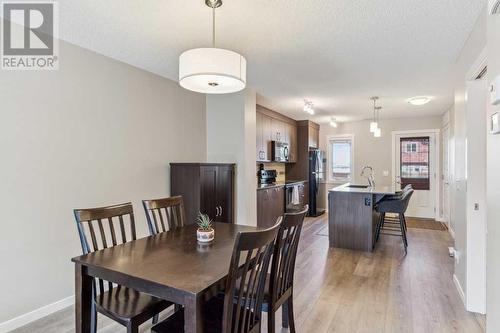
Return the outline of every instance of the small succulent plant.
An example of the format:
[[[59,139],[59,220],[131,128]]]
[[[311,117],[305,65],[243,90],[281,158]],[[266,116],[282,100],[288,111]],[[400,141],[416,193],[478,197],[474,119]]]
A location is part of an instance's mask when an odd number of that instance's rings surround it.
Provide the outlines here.
[[[199,230],[204,231],[209,231],[213,229],[212,225],[212,221],[208,215],[206,214],[202,214],[200,211],[197,218],[197,223]]]

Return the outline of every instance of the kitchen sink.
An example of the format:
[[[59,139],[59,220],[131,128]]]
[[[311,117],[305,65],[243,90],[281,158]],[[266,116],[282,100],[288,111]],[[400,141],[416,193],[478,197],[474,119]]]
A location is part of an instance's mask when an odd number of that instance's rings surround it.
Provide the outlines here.
[[[365,189],[369,187],[368,185],[349,185],[346,187],[353,188],[361,188]]]

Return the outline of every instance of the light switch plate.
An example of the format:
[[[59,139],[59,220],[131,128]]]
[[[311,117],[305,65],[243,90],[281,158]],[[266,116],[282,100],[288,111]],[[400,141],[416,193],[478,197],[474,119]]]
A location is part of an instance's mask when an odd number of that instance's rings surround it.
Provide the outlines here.
[[[383,176],[386,177],[390,176],[389,175],[389,171],[385,170],[383,172]]]
[[[493,134],[499,134],[500,132],[500,115],[497,111],[497,113],[495,113],[491,116],[490,131]]]

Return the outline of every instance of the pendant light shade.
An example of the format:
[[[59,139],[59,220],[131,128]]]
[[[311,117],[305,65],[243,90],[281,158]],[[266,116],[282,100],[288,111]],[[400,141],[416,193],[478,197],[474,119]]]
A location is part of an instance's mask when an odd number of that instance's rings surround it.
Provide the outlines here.
[[[238,53],[229,50],[217,48],[197,48],[186,51],[180,55],[179,62],[179,83],[183,88],[200,93],[217,94],[233,93],[244,89],[246,85],[246,59]]]
[[[370,121],[370,131],[371,133],[375,133],[375,132],[378,128],[378,123],[376,121],[372,121],[371,123]]]
[[[216,36],[215,13],[216,8],[222,7],[222,0],[205,0],[205,4],[212,10],[212,48],[197,48],[188,50],[182,53],[179,58],[179,82],[182,87],[189,90],[201,93],[212,94],[223,94],[236,92],[245,88],[246,84],[246,59],[236,52],[220,48],[216,48]]]
[[[381,134],[381,129],[379,128],[377,128],[374,133],[374,137],[377,138],[381,137],[382,133]]]

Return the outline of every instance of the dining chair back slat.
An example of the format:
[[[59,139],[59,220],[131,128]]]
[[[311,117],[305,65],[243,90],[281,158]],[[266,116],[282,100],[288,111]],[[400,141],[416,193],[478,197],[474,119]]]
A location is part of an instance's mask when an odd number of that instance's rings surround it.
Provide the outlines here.
[[[83,253],[86,254],[100,250],[129,241],[136,240],[136,233],[132,203],[125,203],[117,205],[104,207],[84,209],[75,209],[74,214],[76,222]],[[104,293],[104,287],[105,281],[99,279],[98,283],[100,295]],[[121,242],[118,241],[116,235],[116,228],[118,228],[121,236]],[[107,282],[110,291],[113,287],[111,282]]]
[[[267,275],[276,237],[280,224],[277,224],[268,230],[249,232],[242,232],[237,235],[230,263],[230,267],[226,282],[226,289],[224,303],[222,333],[243,333],[256,331],[261,326],[261,308],[264,294]]]
[[[143,204],[148,224],[150,234],[153,235],[180,227],[185,226],[185,216],[184,205],[182,196],[176,196],[167,198],[148,200],[143,200]]]
[[[309,208],[306,205],[305,209],[295,213],[288,213],[284,215],[283,221],[277,235],[276,244],[274,249],[273,260],[271,271],[270,289],[272,296],[272,300],[276,301],[293,286],[293,280],[295,261],[301,232],[304,218]]]

